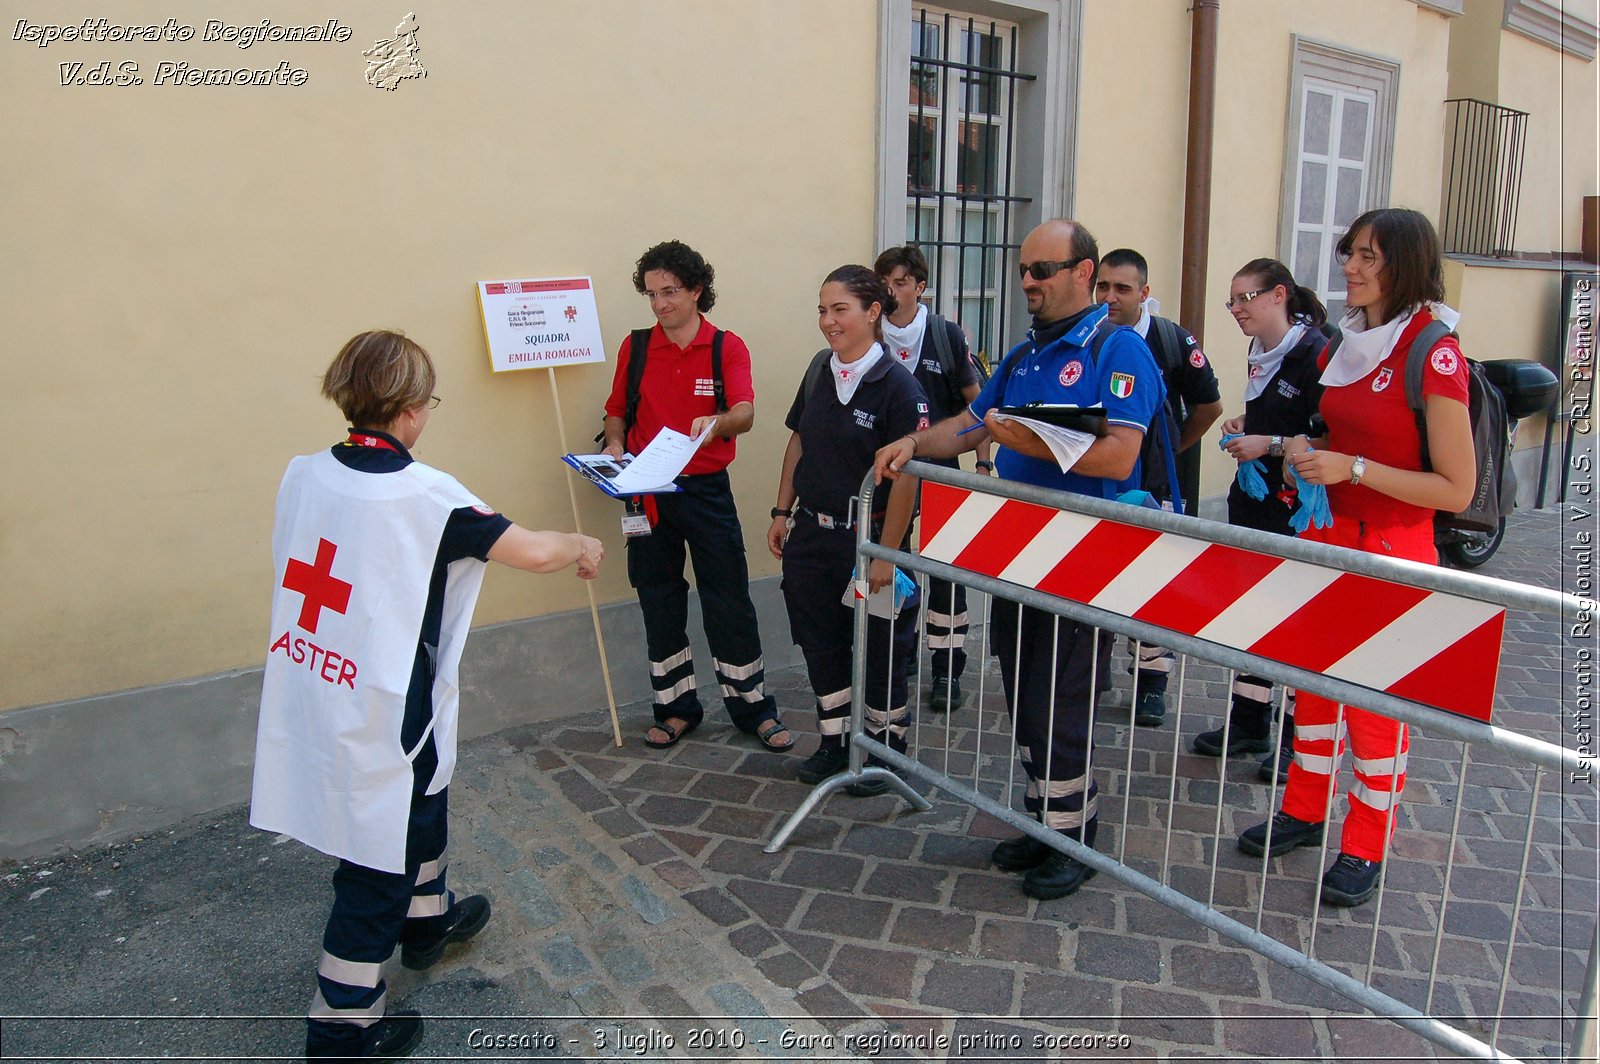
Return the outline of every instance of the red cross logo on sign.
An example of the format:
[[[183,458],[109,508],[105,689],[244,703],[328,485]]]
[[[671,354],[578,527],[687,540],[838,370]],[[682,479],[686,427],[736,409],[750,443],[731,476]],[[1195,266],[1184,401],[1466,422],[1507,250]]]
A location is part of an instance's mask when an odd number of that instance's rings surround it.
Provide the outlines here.
[[[321,612],[325,607],[343,615],[347,609],[353,585],[332,576],[331,569],[338,546],[325,539],[320,539],[314,565],[291,558],[287,564],[282,586],[288,590],[300,593],[305,597],[297,623],[299,627],[311,634],[316,634]]]

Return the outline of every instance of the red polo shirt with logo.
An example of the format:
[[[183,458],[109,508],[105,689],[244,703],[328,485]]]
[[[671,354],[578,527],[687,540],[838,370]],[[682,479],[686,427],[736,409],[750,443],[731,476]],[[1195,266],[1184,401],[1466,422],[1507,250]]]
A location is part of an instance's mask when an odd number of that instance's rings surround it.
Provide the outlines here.
[[[717,414],[711,368],[712,339],[717,328],[702,316],[700,330],[686,348],[680,348],[667,337],[659,323],[651,328],[635,424],[626,439],[626,451],[637,455],[665,427],[687,434],[696,417]],[[722,372],[727,406],[754,401],[750,356],[747,345],[731,331],[723,335]],[[683,472],[693,475],[722,471],[735,457],[735,441],[714,435],[701,446]],[[606,416],[624,418],[632,337],[624,340],[619,351],[612,390],[605,406]]]
[[[1427,310],[1420,310],[1407,325],[1389,356],[1364,378],[1349,385],[1325,389],[1319,407],[1328,429],[1328,449],[1339,453],[1364,456],[1367,460],[1403,470],[1422,470],[1421,438],[1415,415],[1405,399],[1405,369],[1411,342],[1433,318]],[[1329,504],[1336,521],[1348,519],[1363,521],[1379,527],[1431,524],[1434,511],[1378,493],[1366,485],[1329,484]],[[1466,404],[1468,400],[1468,372],[1456,339],[1444,338],[1429,353],[1422,380],[1423,397],[1438,395]],[[1325,352],[1320,359],[1325,367],[1328,356]]]

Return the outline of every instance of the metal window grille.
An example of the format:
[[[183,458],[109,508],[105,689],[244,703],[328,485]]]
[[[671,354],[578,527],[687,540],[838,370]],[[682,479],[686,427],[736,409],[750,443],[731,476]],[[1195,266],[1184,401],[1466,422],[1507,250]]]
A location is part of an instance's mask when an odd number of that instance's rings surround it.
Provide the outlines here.
[[[1018,28],[1011,24],[919,8],[914,19],[910,69],[907,202],[907,240],[920,246],[930,262],[929,294],[935,310],[966,328],[980,357],[995,358],[1002,349],[1002,332],[1007,316],[1008,277],[1018,258],[1017,214],[1032,198],[1014,194],[1014,127],[1018,82],[1035,80],[1035,75],[1017,70]]]
[[[1461,98],[1444,101],[1448,109],[1447,144],[1449,163],[1441,223],[1441,235],[1445,252],[1502,257],[1513,254],[1525,144],[1528,113],[1474,99]]]

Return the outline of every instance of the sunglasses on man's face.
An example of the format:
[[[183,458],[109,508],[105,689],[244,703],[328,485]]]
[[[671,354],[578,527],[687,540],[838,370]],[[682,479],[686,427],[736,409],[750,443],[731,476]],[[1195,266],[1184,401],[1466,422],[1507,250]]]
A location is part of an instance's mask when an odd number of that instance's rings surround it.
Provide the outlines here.
[[[1061,261],[1040,261],[1029,263],[1018,263],[1019,276],[1025,277],[1030,276],[1037,281],[1045,281],[1050,279],[1063,269],[1071,269],[1081,262],[1086,261],[1088,257],[1079,257],[1071,260]]]

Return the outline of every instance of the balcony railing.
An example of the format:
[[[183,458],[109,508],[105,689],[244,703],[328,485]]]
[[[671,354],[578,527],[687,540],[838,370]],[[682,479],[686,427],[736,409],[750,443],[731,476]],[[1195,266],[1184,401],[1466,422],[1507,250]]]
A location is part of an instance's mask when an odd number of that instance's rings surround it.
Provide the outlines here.
[[[1503,257],[1513,254],[1525,147],[1528,113],[1474,99],[1445,100],[1447,111],[1446,146],[1448,165],[1441,217],[1441,235],[1446,253]]]

